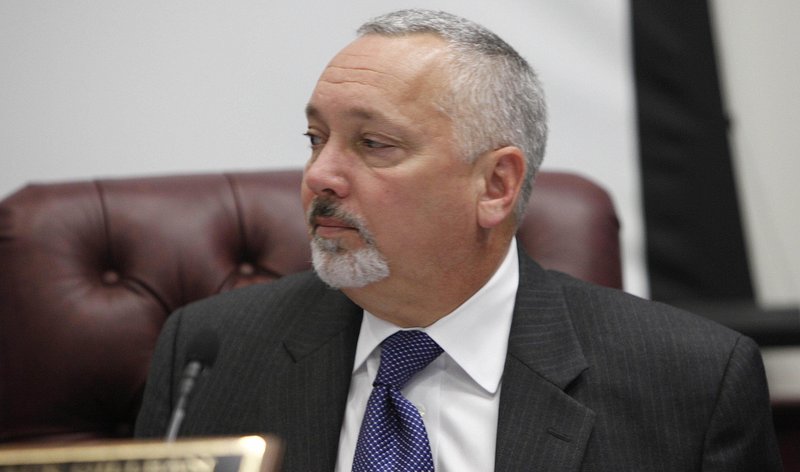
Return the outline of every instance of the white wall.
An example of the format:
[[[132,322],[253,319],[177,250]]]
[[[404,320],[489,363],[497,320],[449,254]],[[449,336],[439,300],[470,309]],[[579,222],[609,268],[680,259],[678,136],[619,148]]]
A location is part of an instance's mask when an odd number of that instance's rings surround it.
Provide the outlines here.
[[[732,123],[732,142],[740,188],[744,191],[742,204],[757,292],[764,305],[797,305],[800,298],[800,186],[800,76],[800,53],[796,50],[800,44],[800,3],[795,0],[776,0],[764,2],[713,0],[713,8],[723,81]]]

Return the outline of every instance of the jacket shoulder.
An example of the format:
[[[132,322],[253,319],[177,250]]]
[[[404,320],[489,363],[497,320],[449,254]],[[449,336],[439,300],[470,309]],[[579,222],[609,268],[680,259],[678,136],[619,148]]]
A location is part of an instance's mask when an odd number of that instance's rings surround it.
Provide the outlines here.
[[[270,331],[275,332],[288,330],[303,319],[303,315],[314,311],[322,299],[346,299],[340,291],[332,289],[323,282],[311,271],[307,271],[283,277],[273,282],[257,284],[232,290],[190,303],[170,315],[167,324],[179,323],[183,330],[197,331],[205,329],[232,334],[251,335],[255,331]]]
[[[707,345],[721,344],[729,346],[738,342],[741,334],[716,322],[685,310],[665,303],[645,299],[620,290],[591,284],[558,272],[548,271],[548,276],[560,286],[576,327],[592,328],[600,332],[623,335],[627,338],[643,337],[672,338],[677,344],[696,343]]]

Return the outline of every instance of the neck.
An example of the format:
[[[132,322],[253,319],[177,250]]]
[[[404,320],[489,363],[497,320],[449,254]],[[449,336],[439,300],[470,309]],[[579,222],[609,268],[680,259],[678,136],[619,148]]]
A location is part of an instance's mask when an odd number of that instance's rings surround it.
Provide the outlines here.
[[[453,311],[471,297],[486,284],[502,263],[508,251],[510,242],[506,241],[502,244],[497,244],[472,251],[471,256],[447,265],[439,264],[435,261],[426,268],[414,270],[407,273],[398,273],[394,272],[385,280],[358,289],[348,288],[342,290],[348,297],[364,309],[382,319],[402,328],[427,327]]]

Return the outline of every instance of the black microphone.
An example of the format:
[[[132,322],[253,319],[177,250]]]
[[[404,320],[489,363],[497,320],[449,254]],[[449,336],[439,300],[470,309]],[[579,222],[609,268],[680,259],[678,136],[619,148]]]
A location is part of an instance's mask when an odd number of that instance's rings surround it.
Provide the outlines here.
[[[171,442],[176,439],[182,422],[185,416],[188,399],[194,387],[196,380],[203,369],[211,367],[215,361],[219,347],[219,341],[215,332],[211,330],[199,331],[190,341],[187,350],[187,359],[180,384],[178,401],[171,416],[170,423],[166,437],[166,442]]]

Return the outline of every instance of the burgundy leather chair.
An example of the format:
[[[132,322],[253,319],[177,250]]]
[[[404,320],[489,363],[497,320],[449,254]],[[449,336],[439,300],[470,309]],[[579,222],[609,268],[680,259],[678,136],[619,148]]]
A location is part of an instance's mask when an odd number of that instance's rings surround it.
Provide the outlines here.
[[[43,441],[71,441],[130,436],[155,341],[166,318],[177,308],[192,301],[248,284],[263,283],[310,267],[304,218],[299,197],[300,170],[266,172],[156,177],[28,185],[0,202],[0,442]],[[578,176],[561,173],[541,173],[518,238],[531,256],[544,265],[602,285],[621,287],[621,275],[617,217],[608,195],[598,186]]]

